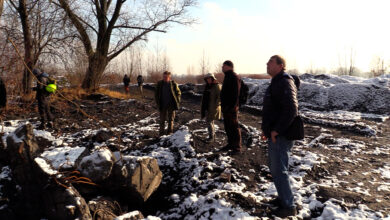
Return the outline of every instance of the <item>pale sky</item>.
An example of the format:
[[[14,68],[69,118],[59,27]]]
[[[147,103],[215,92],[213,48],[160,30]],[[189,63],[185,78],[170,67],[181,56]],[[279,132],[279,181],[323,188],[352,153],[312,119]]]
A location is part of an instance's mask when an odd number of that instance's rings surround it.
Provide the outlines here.
[[[390,32],[389,28],[390,16],[390,0],[230,0],[200,0],[197,8],[191,9],[191,14],[198,19],[199,23],[191,26],[173,26],[167,34],[155,33],[150,36],[150,45],[157,41],[161,47],[165,48],[171,64],[173,73],[186,73],[189,65],[198,68],[203,51],[209,59],[211,66],[210,71],[214,71],[217,64],[229,59],[234,62],[236,73],[266,73],[266,63],[271,55],[279,54],[287,59],[287,69],[298,69],[304,73],[310,65],[316,68],[325,68],[329,71],[338,67],[340,61],[344,62],[345,57],[350,58],[351,47],[354,52],[356,66],[363,71],[368,71],[375,56],[381,57],[390,65]]]

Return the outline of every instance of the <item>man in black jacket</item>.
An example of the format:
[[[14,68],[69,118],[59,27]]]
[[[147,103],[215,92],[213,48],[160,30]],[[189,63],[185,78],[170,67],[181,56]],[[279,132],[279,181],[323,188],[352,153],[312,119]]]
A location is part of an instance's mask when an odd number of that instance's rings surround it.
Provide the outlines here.
[[[232,150],[233,155],[241,152],[241,132],[239,126],[238,120],[239,100],[239,95],[241,84],[240,77],[234,71],[234,64],[228,60],[223,63],[222,70],[225,75],[220,95],[221,101],[221,105],[224,121],[224,126],[226,134],[228,139],[228,144],[221,150]]]
[[[267,72],[272,78],[271,83],[267,89],[264,97],[263,106],[263,117],[262,126],[263,134],[268,140],[268,148],[269,166],[278,195],[277,199],[272,202],[279,204],[279,208],[275,212],[276,215],[280,217],[284,217],[296,215],[296,208],[289,180],[288,169],[289,152],[295,142],[286,138],[288,136],[289,128],[291,125],[298,112],[297,89],[294,83],[294,79],[289,74],[285,73],[286,62],[280,55],[273,55],[267,63]]]
[[[36,98],[38,102],[38,109],[41,119],[41,123],[38,129],[46,129],[46,126],[53,127],[53,117],[50,111],[49,101],[50,97],[49,98],[50,94],[47,90],[46,92],[46,87],[48,84],[49,79],[49,75],[46,73],[42,71],[42,72],[38,69],[34,69],[33,72],[37,79],[37,86],[33,89],[37,91],[36,96]]]
[[[3,108],[7,107],[6,106],[7,101],[6,90],[5,84],[4,84],[2,79],[0,77],[0,115],[2,112]]]
[[[129,93],[129,91],[130,77],[126,74],[125,73],[123,80],[124,85],[125,93]]]

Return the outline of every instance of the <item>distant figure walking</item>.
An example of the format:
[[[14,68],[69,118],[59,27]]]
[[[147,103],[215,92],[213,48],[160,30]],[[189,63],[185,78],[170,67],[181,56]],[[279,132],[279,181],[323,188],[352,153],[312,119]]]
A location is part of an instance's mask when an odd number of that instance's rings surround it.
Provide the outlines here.
[[[239,76],[234,71],[234,67],[233,63],[229,60],[228,60],[223,63],[222,70],[225,75],[221,92],[220,96],[221,98],[221,104],[224,121],[224,126],[228,141],[228,144],[220,150],[232,150],[231,154],[236,154],[241,153],[241,132],[239,126],[238,120],[239,100],[239,94],[241,86],[241,81]]]
[[[3,110],[6,106],[7,101],[7,97],[6,88],[4,83],[2,79],[0,77],[0,114],[1,114]]]
[[[181,99],[181,92],[179,88],[177,83],[171,80],[171,73],[166,70],[163,74],[163,80],[161,80],[157,83],[155,93],[155,99],[158,109],[160,113],[160,125],[159,134],[160,136],[165,134],[165,121],[168,121],[168,125],[167,134],[171,134],[173,131],[173,123],[175,116],[175,110],[178,110]]]
[[[128,95],[129,91],[130,77],[126,74],[125,73],[123,80],[125,92],[126,93],[127,93]]]
[[[142,98],[143,96],[144,98],[143,93],[143,85],[144,81],[142,75],[138,75],[137,80],[139,90]]]
[[[221,103],[220,98],[221,86],[218,82],[213,74],[209,73],[205,75],[204,79],[206,83],[202,98],[201,107],[201,119],[206,118],[206,122],[208,123],[208,130],[209,136],[207,140],[210,143],[215,141],[215,135],[214,120],[219,120],[221,117]]]
[[[54,126],[53,121],[53,117],[50,110],[50,106],[49,103],[50,99],[50,95],[51,93],[46,90],[46,87],[49,83],[49,75],[46,73],[42,71],[42,72],[38,69],[34,69],[33,72],[37,79],[37,85],[34,89],[36,92],[36,98],[38,102],[38,109],[41,119],[41,123],[38,129],[46,129],[47,126],[51,128]]]
[[[296,206],[294,204],[294,197],[291,189],[288,172],[289,152],[294,144],[294,140],[303,138],[303,124],[298,115],[297,86],[293,77],[285,72],[286,64],[285,59],[278,55],[273,55],[267,63],[267,72],[272,78],[271,83],[264,94],[262,123],[263,139],[268,138],[268,154],[270,171],[276,188],[278,193],[278,197],[269,203],[278,204],[279,208],[274,211],[274,214],[283,218],[289,216],[293,216],[297,214]]]

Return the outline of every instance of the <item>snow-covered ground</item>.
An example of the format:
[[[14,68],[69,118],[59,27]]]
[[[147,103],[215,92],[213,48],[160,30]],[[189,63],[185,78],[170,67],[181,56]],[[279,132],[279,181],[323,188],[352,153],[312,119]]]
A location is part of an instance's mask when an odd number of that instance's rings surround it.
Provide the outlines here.
[[[248,212],[233,204],[227,199],[227,195],[239,195],[254,201],[253,211],[258,208],[276,195],[276,190],[272,182],[260,174],[256,174],[260,180],[256,190],[248,190],[245,181],[250,178],[238,172],[236,168],[231,165],[233,158],[224,154],[220,155],[212,160],[205,159],[212,153],[197,153],[191,145],[192,137],[188,126],[200,120],[191,120],[172,135],[163,137],[158,143],[148,146],[141,150],[131,151],[127,156],[147,156],[157,158],[158,162],[163,173],[163,184],[169,184],[176,192],[167,199],[173,204],[171,209],[163,212],[159,212],[154,216],[148,216],[148,219],[257,219],[259,216],[251,216]],[[306,175],[316,165],[326,164],[329,159],[328,155],[310,152],[309,150],[326,138],[330,138],[331,134],[324,134],[314,138],[307,138],[297,143],[293,150],[290,162],[291,169],[291,180],[296,202],[302,206],[297,217],[308,218],[315,212],[322,210],[317,219],[381,219],[387,216],[382,213],[373,211],[364,204],[352,204],[338,199],[330,199],[325,202],[320,202],[316,194],[320,186],[333,187],[341,187],[341,180],[336,176],[328,177],[317,182],[306,180]],[[55,138],[50,133],[35,130],[34,133],[53,142],[53,147],[44,152],[41,156],[55,168],[63,166],[74,166],[74,163],[83,147],[73,145],[89,135],[97,133],[97,130],[87,130],[72,134],[67,134]],[[336,143],[322,147],[336,151],[349,151],[352,156],[362,153],[369,154],[376,154],[376,150],[389,155],[389,147],[386,151],[381,149],[367,150],[364,144],[355,142],[347,138],[337,139]],[[149,117],[134,123],[120,126],[114,129],[132,132],[126,133],[125,141],[129,142],[136,137],[143,134],[144,130],[152,130],[158,127],[155,117]],[[377,179],[378,188],[383,191],[390,191],[390,164],[371,171],[380,175],[382,179]],[[6,135],[12,135],[12,131],[25,122],[22,121],[14,121],[4,128]],[[215,177],[215,170],[223,170],[223,174],[229,174],[235,181],[230,182],[222,181],[221,176]],[[10,171],[8,167],[1,167],[0,180],[9,178]],[[372,193],[360,186],[349,190],[363,195]],[[258,137],[259,132],[255,127],[246,126],[246,129],[252,132],[254,137]],[[344,163],[356,163],[354,157],[344,158]],[[269,169],[265,166],[258,168],[265,172]],[[95,143],[96,149],[100,147],[100,143]],[[342,175],[348,175],[349,171],[345,171]],[[172,177],[173,173],[179,176]],[[58,143],[63,145],[55,147]],[[195,132],[202,132],[200,129]],[[124,150],[127,146],[122,146]]]
[[[305,75],[300,75],[301,83],[299,94],[300,107],[305,107],[311,109],[324,111],[337,110],[341,110],[361,112],[371,113],[388,114],[390,111],[390,74],[380,76],[376,78],[369,79],[349,76],[321,75],[317,75],[303,74]],[[265,90],[271,81],[267,79],[253,79],[245,78],[244,80],[248,85],[250,89],[249,93],[250,93],[249,105],[262,105]]]

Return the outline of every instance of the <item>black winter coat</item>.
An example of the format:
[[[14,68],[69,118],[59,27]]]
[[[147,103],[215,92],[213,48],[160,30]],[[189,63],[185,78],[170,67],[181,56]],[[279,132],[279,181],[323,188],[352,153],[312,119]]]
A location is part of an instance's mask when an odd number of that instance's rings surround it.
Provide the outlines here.
[[[4,83],[3,82],[1,78],[0,79],[0,108],[2,108],[6,106],[7,99],[6,92],[6,88]]]
[[[298,114],[297,88],[294,81],[294,78],[290,75],[284,72],[279,73],[279,74],[272,78],[271,83],[267,89],[263,101],[263,111],[262,126],[263,134],[268,138],[272,137],[270,136],[271,131],[275,131],[279,133],[279,135],[284,136],[288,135],[287,132],[294,119]]]
[[[125,86],[129,86],[130,82],[130,77],[126,76],[128,77],[125,76],[123,79],[123,82]]]
[[[231,71],[226,71],[220,95],[222,112],[226,113],[239,111],[238,110],[239,104],[239,94],[241,86],[241,83],[240,78],[235,72]]]

